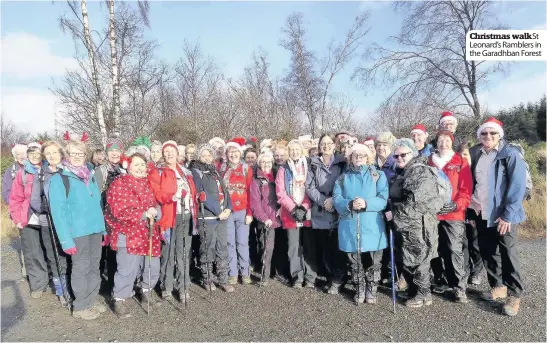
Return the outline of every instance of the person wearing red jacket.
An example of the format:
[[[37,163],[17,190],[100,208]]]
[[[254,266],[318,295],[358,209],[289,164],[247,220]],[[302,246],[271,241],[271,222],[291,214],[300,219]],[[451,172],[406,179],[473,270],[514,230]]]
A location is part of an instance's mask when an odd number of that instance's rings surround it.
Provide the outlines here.
[[[174,289],[178,295],[181,302],[188,301],[189,297],[188,289],[190,284],[190,278],[189,273],[192,236],[197,234],[197,216],[198,210],[196,188],[192,174],[189,170],[181,166],[177,161],[179,151],[175,141],[166,141],[162,147],[162,154],[165,162],[150,172],[148,178],[152,191],[161,208],[162,216],[158,223],[162,236],[160,287],[162,291],[162,298],[166,299],[171,297]],[[175,264],[177,269],[175,274]]]
[[[152,295],[151,291],[159,279],[161,242],[158,227],[152,223],[158,213],[156,207],[156,201],[147,181],[147,168],[146,159],[141,153],[134,153],[127,162],[129,174],[122,175],[113,181],[106,193],[105,220],[108,225],[111,249],[117,251],[117,267],[114,277],[114,284],[112,295],[114,313],[121,318],[126,318],[131,316],[124,300],[132,298],[135,279],[142,277],[141,302],[145,304]],[[151,248],[152,260],[148,263],[148,256]],[[152,229],[152,241],[150,247],[149,234]],[[147,277],[150,268],[151,280]]]
[[[237,284],[238,278],[238,272],[241,276],[242,284],[250,284],[251,280],[249,272],[249,226],[253,220],[250,203],[250,189],[253,178],[253,171],[251,167],[242,162],[243,148],[246,140],[242,137],[236,137],[227,143],[225,147],[225,158],[226,162],[221,165],[220,174],[229,193],[233,209],[227,221],[227,239],[229,274],[228,283],[232,285]]]
[[[438,293],[443,293],[452,287],[455,301],[461,303],[467,303],[466,291],[467,281],[463,245],[466,238],[465,217],[466,211],[470,203],[472,192],[472,177],[470,167],[467,160],[453,150],[454,136],[450,131],[442,130],[437,133],[437,151],[429,157],[428,164],[441,170],[447,175],[452,187],[452,202],[444,206],[438,214],[439,224],[439,254],[442,261],[438,260],[431,264],[437,277],[441,274],[443,260],[445,266],[444,275],[448,288],[443,284],[433,289]]]

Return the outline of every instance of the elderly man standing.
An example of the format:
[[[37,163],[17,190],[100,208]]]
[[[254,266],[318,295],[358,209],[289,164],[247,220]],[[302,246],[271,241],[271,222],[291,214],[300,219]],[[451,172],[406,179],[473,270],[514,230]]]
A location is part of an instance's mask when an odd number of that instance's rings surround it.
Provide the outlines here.
[[[435,151],[432,145],[427,143],[428,134],[426,129],[423,124],[416,124],[411,130],[410,135],[419,154],[419,156],[428,157]]]
[[[525,196],[526,184],[526,170],[525,163],[517,149],[512,147],[503,139],[504,135],[503,124],[492,116],[479,127],[476,135],[481,143],[470,149],[472,174],[473,178],[473,193],[470,206],[472,210],[471,225],[477,228],[480,249],[487,271],[488,280],[492,290],[484,294],[484,299],[492,301],[506,299],[502,310],[506,315],[513,316],[518,313],[523,287],[517,248],[517,224],[522,223],[526,218],[522,202]]]

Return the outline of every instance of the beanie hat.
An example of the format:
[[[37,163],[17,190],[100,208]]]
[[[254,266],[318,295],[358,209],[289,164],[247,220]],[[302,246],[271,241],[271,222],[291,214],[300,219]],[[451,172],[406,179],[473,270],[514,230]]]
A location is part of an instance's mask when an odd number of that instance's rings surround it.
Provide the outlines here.
[[[244,137],[234,137],[227,143],[226,144],[224,148],[224,153],[226,154],[229,148],[232,147],[236,148],[237,149],[242,153],[243,153],[245,144],[246,141]]]
[[[210,140],[209,141],[208,143],[212,145],[216,143],[221,144],[223,147],[226,144],[224,140],[219,137],[215,137]]]
[[[389,144],[391,145],[396,139],[396,137],[389,131],[385,132],[381,132],[377,134],[376,139],[376,143],[382,143]]]
[[[441,130],[439,131],[438,131],[436,136],[436,140],[438,140],[439,136],[444,135],[449,136],[453,144],[455,140],[453,133],[447,130]]]
[[[214,157],[216,153],[216,150],[211,144],[207,143],[206,143],[201,145],[197,148],[195,158],[196,156],[196,160],[199,160],[199,158],[202,153],[202,152],[206,150],[210,152],[210,154]]]
[[[165,142],[164,142],[162,146],[162,154],[166,147],[173,147],[178,153],[178,147],[177,143],[173,140],[169,140]]]
[[[28,150],[28,146],[24,144],[15,144],[11,150],[14,159],[18,151],[20,151],[24,153]]]
[[[116,150],[123,151],[123,146],[121,140],[118,138],[110,138],[107,142],[105,150],[107,152],[111,150]]]
[[[410,133],[423,133],[427,138],[428,136],[428,134],[426,129],[424,125],[422,124],[416,124],[412,129]]]
[[[260,149],[261,149],[268,145],[269,146],[273,145],[272,144],[272,139],[265,139],[261,141],[260,145]]]
[[[480,139],[481,133],[483,131],[487,128],[491,128],[499,132],[500,138],[500,139],[504,137],[503,123],[497,119],[493,117],[489,117],[482,125],[480,125],[477,131],[477,138]]]
[[[360,143],[355,143],[357,144],[354,144],[350,147],[347,148],[346,153],[346,157],[349,158],[350,158],[353,153],[356,152],[360,152],[364,153],[369,157],[373,156],[372,155],[372,151],[365,145]]]
[[[443,122],[451,120],[455,122],[456,126],[457,124],[457,119],[452,112],[446,111],[444,112],[442,112],[441,117],[439,121],[439,125],[442,125],[443,123]]]
[[[418,156],[419,153],[415,145],[413,140],[408,138],[401,138],[394,141],[390,149],[394,152],[398,147],[406,147],[411,150],[414,157]]]
[[[362,144],[372,144],[376,143],[374,141],[374,137],[370,136],[366,138],[362,141]]]

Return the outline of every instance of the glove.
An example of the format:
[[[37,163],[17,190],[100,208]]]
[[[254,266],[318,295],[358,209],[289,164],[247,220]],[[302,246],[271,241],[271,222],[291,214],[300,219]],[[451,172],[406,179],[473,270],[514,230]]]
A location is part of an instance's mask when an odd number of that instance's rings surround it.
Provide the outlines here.
[[[303,206],[296,206],[294,210],[293,211],[293,217],[299,222],[303,222],[306,218],[306,216],[307,212]]]
[[[170,242],[170,238],[171,230],[166,230],[164,231],[163,231],[161,235],[161,239],[165,242],[168,243]]]
[[[444,215],[452,212],[456,210],[457,208],[457,204],[454,202],[450,202],[442,207],[440,211],[439,210],[438,215]]]
[[[108,234],[104,234],[103,237],[102,245],[103,247],[105,246],[109,246],[110,244],[110,236]]]
[[[74,247],[67,249],[63,250],[66,254],[72,256],[76,254],[77,252],[77,248],[75,245]]]

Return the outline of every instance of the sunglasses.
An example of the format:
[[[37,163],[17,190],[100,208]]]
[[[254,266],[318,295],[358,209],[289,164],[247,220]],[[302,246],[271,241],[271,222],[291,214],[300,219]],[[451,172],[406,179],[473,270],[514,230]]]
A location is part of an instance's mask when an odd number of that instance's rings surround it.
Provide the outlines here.
[[[500,133],[496,132],[481,132],[481,136],[485,136],[489,135],[494,136]]]
[[[395,154],[394,153],[393,158],[396,160],[400,157],[404,159],[405,158],[407,158],[405,157],[411,153],[402,153],[397,155]]]

